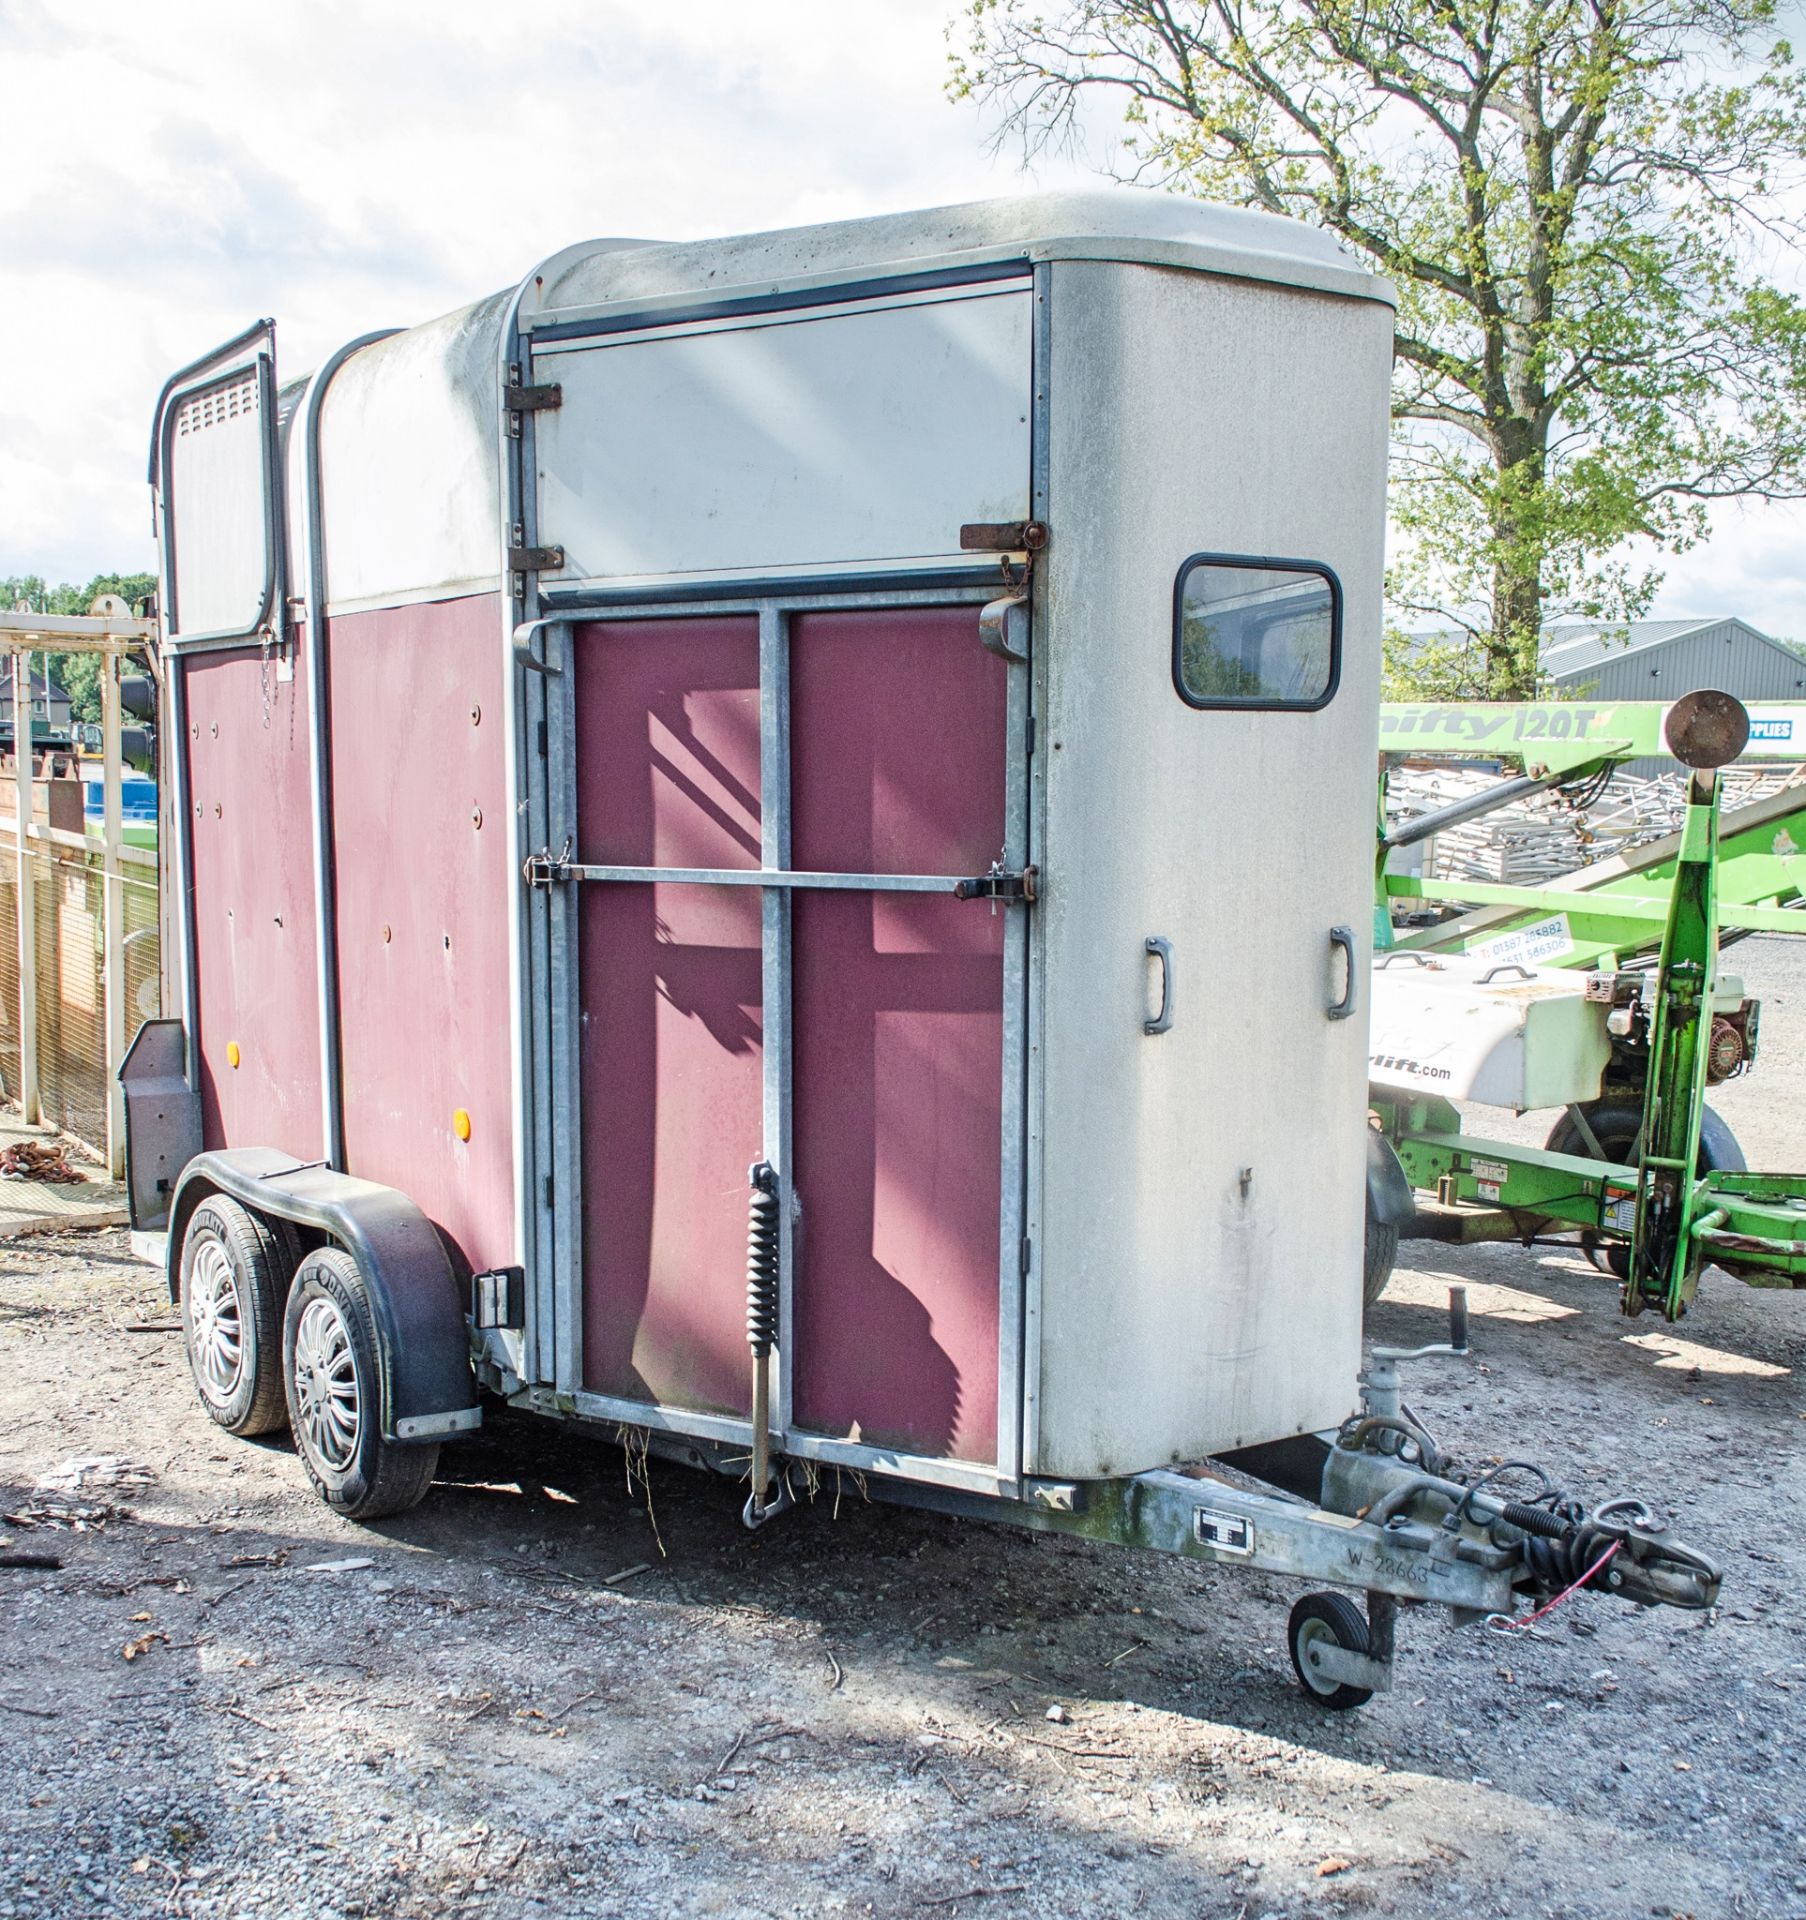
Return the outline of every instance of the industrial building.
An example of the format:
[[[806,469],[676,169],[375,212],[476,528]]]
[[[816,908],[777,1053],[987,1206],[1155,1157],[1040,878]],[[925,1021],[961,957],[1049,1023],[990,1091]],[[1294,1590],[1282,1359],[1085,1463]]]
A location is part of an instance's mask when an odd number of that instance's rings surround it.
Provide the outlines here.
[[[1712,618],[1639,621],[1617,626],[1575,625],[1550,627],[1543,638],[1542,665],[1554,692],[1563,697],[1621,700],[1672,700],[1689,691],[1710,687],[1726,690],[1745,702],[1806,698],[1806,658],[1737,617]]]

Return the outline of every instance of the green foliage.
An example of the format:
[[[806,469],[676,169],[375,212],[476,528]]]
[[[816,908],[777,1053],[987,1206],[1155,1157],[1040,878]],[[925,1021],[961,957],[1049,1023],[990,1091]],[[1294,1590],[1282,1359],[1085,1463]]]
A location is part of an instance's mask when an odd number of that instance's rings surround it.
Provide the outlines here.
[[[1182,622],[1180,644],[1180,675],[1184,686],[1196,699],[1259,700],[1266,694],[1260,674],[1226,650],[1216,628],[1204,615],[1188,612]]]
[[[50,588],[41,576],[32,575],[0,577],[0,606],[8,609],[23,605],[35,612],[62,615],[86,615],[95,599],[104,594],[116,594],[134,608],[156,592],[157,581],[151,574],[97,573],[85,588],[66,583]],[[51,653],[51,675],[71,696],[72,718],[79,723],[100,721],[99,656],[90,653]]]
[[[990,101],[1029,147],[1075,136],[1084,98],[1114,95],[1124,106],[1117,172],[1185,192],[1303,218],[1328,229],[1395,282],[1399,295],[1389,597],[1402,614],[1458,633],[1433,648],[1394,646],[1394,670],[1414,687],[1518,700],[1536,692],[1541,626],[1556,611],[1619,624],[1645,612],[1659,582],[1656,561],[1703,538],[1712,499],[1806,497],[1806,306],[1767,275],[1799,241],[1782,191],[1800,181],[1806,148],[1806,87],[1775,27],[1776,0],[1365,0],[966,0],[951,90]]]

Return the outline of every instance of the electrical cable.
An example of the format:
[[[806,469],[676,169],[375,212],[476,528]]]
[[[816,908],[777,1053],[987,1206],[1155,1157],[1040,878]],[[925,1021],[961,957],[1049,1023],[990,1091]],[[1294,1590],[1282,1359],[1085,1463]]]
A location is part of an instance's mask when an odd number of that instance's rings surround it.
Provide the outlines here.
[[[1499,1614],[1488,1615],[1487,1625],[1497,1631],[1512,1631],[1525,1629],[1546,1616],[1578,1590],[1589,1583],[1616,1556],[1624,1542],[1620,1540],[1614,1540],[1600,1557],[1582,1574],[1553,1598],[1532,1613],[1521,1617],[1510,1617]]]

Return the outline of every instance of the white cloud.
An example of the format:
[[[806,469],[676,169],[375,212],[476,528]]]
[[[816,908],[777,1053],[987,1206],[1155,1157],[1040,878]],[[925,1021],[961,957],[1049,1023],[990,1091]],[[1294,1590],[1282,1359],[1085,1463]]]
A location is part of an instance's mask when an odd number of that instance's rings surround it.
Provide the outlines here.
[[[1712,534],[1708,542],[1669,562],[1651,616],[1659,618],[1740,616],[1774,638],[1806,641],[1806,505],[1752,502],[1718,504],[1711,510]]]
[[[213,0],[0,0],[0,70],[6,88],[9,167],[0,171],[0,248],[7,270],[0,328],[0,569],[73,579],[151,562],[144,455],[154,397],[167,372],[262,313],[277,317],[282,369],[296,374],[354,333],[423,319],[517,280],[545,253],[596,233],[693,238],[1023,190],[1014,165],[988,156],[977,112],[944,99],[946,0],[695,0],[663,12],[618,0],[539,0],[529,11],[458,0],[268,0],[256,7]],[[1041,170],[1046,185],[1079,173],[1058,165]]]
[[[414,322],[518,280],[544,253],[596,233],[679,238],[872,213],[1023,189],[1011,159],[990,157],[977,111],[945,101],[945,24],[955,0],[702,0],[660,10],[622,0],[538,0],[528,9],[470,0],[62,0],[0,0],[0,71],[7,103],[8,166],[0,172],[0,367],[0,570],[82,580],[101,568],[149,566],[151,549],[143,465],[153,399],[167,372],[262,313],[277,316],[282,366],[291,375],[368,328]],[[1769,631],[1806,637],[1806,509],[1722,509],[1712,544],[1670,563],[1659,612],[1741,613]],[[1094,177],[1058,161],[1040,169],[1040,185]]]

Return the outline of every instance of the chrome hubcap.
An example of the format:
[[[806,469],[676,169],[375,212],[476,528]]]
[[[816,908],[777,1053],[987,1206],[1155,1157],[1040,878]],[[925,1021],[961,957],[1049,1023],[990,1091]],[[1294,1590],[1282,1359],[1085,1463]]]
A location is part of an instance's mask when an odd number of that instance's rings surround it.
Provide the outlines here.
[[[305,1306],[297,1326],[293,1365],[300,1440],[319,1464],[336,1473],[347,1469],[355,1454],[361,1427],[360,1397],[349,1332],[341,1312],[331,1299],[316,1297]]]
[[[243,1307],[230,1258],[218,1240],[203,1239],[195,1250],[188,1277],[189,1348],[193,1369],[202,1393],[213,1403],[223,1405],[230,1400],[240,1384],[245,1364]]]

